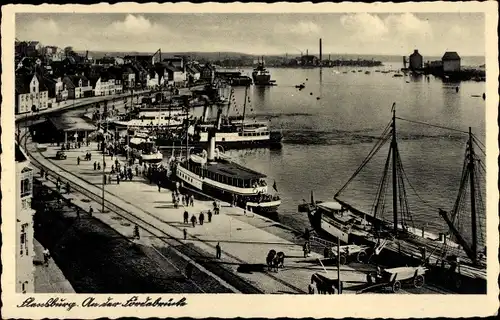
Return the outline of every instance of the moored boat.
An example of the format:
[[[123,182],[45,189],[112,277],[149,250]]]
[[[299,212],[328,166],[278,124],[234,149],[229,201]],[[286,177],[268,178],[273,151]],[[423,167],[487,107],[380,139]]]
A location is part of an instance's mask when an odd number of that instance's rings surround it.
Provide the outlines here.
[[[281,203],[279,196],[268,193],[268,185],[265,180],[266,176],[263,174],[250,169],[231,161],[215,148],[215,141],[213,132],[210,137],[208,152],[204,150],[196,154],[192,154],[187,158],[175,164],[174,172],[177,179],[181,181],[184,186],[195,189],[220,200],[229,202],[258,214],[271,214],[276,212]]]

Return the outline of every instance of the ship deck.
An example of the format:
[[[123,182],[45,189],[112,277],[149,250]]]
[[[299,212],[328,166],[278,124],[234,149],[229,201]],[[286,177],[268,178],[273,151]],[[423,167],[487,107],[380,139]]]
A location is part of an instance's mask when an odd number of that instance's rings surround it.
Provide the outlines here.
[[[233,162],[224,161],[211,162],[207,164],[206,168],[208,171],[218,175],[229,177],[235,179],[241,179],[246,180],[266,178],[266,175],[245,167]]]

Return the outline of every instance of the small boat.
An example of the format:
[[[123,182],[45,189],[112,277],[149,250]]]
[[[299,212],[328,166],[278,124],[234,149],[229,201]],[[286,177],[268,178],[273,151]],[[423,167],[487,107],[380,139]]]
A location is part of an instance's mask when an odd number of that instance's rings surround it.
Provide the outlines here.
[[[372,72],[368,71],[365,71],[365,74],[370,74]]]
[[[305,85],[303,84],[299,84],[301,85],[296,85],[295,88],[299,88],[297,89],[301,90],[305,88]]]
[[[396,73],[392,76],[395,77],[403,77],[403,74],[402,74],[398,72],[399,73]]]

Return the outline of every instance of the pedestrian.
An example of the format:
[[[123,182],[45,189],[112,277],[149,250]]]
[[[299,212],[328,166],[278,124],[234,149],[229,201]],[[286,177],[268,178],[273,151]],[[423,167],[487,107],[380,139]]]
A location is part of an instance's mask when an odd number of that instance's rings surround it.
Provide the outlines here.
[[[92,217],[93,213],[93,209],[91,205],[89,207],[89,216]]]
[[[68,181],[66,184],[66,193],[69,194],[70,192],[70,185]]]
[[[183,213],[184,217],[184,223],[189,223],[188,220],[189,215],[188,211],[184,211],[184,215]]]
[[[216,257],[217,259],[221,259],[221,249],[219,241],[216,246]]]
[[[77,158],[77,165],[79,165],[81,160],[80,159],[79,155]]]
[[[202,211],[199,216],[199,221],[200,225],[203,225],[204,219],[204,215]]]
[[[158,192],[161,192],[161,186],[159,180],[157,183],[158,188]]]
[[[43,251],[44,265],[47,266],[48,266],[49,259],[50,257],[50,253],[48,249],[46,247]]]
[[[307,242],[305,242],[303,246],[304,259],[305,258],[306,258],[308,253],[307,246]]]
[[[95,171],[97,167],[97,162],[96,163],[95,161],[93,165]]]
[[[101,170],[101,166],[99,161],[97,164],[97,170],[101,171],[99,170]]]
[[[191,206],[194,206],[194,195],[190,195],[190,198]]]
[[[106,185],[107,181],[107,177],[104,173],[103,178],[103,184]]]
[[[139,229],[138,225],[135,225],[134,228],[133,235],[134,239],[138,239],[136,240],[140,239]]]
[[[183,235],[185,241],[187,238],[187,231],[184,227],[183,231]]]
[[[117,184],[120,184],[120,177],[118,173],[116,176]]]
[[[217,204],[215,200],[214,200],[212,204],[213,204],[213,209],[215,210],[217,208]]]
[[[191,222],[193,227],[195,227],[196,221],[197,220],[194,214],[191,218]]]
[[[212,219],[212,212],[209,210],[207,214],[208,216],[208,222],[210,223]]]
[[[219,207],[216,207],[214,211],[214,214],[217,215],[218,215],[220,211]]]
[[[108,177],[108,184],[111,184],[112,182],[112,178],[111,173]]]

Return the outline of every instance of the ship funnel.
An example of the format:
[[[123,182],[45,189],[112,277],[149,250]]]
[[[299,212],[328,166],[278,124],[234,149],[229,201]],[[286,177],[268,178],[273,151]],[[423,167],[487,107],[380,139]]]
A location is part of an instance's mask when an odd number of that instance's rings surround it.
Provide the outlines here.
[[[215,159],[215,141],[216,143],[215,134],[215,130],[209,130],[208,133],[208,139],[209,143],[208,150],[208,161],[214,161]]]

